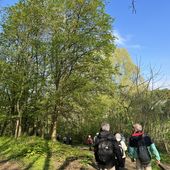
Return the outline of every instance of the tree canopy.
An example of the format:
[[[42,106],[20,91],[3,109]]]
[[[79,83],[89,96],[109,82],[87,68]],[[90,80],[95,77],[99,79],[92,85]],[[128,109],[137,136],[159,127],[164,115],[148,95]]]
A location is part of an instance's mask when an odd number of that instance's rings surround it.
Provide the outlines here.
[[[126,49],[116,48],[114,41],[115,38],[112,33],[112,26],[113,20],[105,11],[105,5],[103,0],[71,0],[60,1],[46,0],[42,1],[38,0],[21,0],[15,5],[5,9],[3,18],[1,18],[1,24],[2,30],[0,34],[0,104],[0,134],[14,136],[17,138],[22,135],[36,135],[44,137],[50,136],[51,139],[56,140],[57,133],[66,134],[70,133],[73,136],[80,142],[89,133],[95,134],[98,129],[101,122],[106,121],[110,122],[115,131],[123,131],[129,135],[132,122],[140,121],[149,132],[167,145],[169,121],[168,122],[169,114],[169,90],[158,90],[150,89],[150,79],[146,80],[141,74],[140,67],[135,65],[132,60]],[[156,134],[161,131],[162,135],[160,137]]]

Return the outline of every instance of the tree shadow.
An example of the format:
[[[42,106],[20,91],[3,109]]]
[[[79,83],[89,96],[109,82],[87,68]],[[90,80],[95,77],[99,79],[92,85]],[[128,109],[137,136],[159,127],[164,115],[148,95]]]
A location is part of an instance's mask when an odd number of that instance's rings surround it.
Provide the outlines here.
[[[0,146],[0,153],[2,153],[4,151],[8,150],[10,145],[11,140],[9,138],[7,141],[3,142]]]
[[[86,158],[87,160],[87,158],[90,159],[91,163],[89,165],[96,169],[97,169],[97,166],[93,160],[93,159],[86,156],[81,156],[79,157],[67,157],[63,164],[60,166],[58,170],[63,170],[67,168],[70,164],[72,162],[79,159],[81,160]],[[83,170],[87,169],[82,167],[79,169]]]
[[[69,166],[70,163],[78,159],[78,157],[70,157],[66,158],[66,159],[62,165],[60,166],[58,170],[63,170],[68,166]]]
[[[45,161],[44,165],[43,170],[48,170],[50,165],[50,161],[52,156],[52,153],[49,146],[48,141],[46,141],[45,145],[47,149],[47,152]]]
[[[11,160],[9,159],[3,159],[5,160],[1,160],[0,163],[1,164],[5,163]]]
[[[98,169],[98,167],[95,161],[93,160],[91,160],[91,163],[89,165],[96,169]]]
[[[39,156],[35,157],[37,158],[33,158],[35,159],[30,163],[26,166],[28,167],[23,168],[23,170],[29,170],[33,165],[39,158]]]

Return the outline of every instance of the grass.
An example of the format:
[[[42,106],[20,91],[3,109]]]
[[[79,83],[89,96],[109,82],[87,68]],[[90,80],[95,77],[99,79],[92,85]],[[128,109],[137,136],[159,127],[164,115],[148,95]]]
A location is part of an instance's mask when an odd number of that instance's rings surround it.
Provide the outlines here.
[[[72,146],[62,144],[58,142],[54,142],[46,140],[36,137],[22,137],[16,140],[17,139],[6,137],[0,137],[0,153],[1,157],[0,160],[18,162],[22,170],[53,170],[55,169],[62,170],[69,165],[69,163],[75,160],[79,160],[79,162],[84,169],[88,169],[86,168],[89,164],[90,165],[94,166],[93,157],[94,159],[93,153],[88,151],[89,150],[83,150],[78,147],[70,147]],[[170,164],[170,156],[164,153],[161,153],[161,158],[162,163],[165,163]],[[154,165],[153,170],[157,170],[159,169],[155,163],[154,159],[152,163]]]
[[[10,160],[19,162],[20,166],[25,170],[29,169],[30,170],[51,170],[56,169],[56,165],[61,165],[57,168],[61,169],[68,165],[68,162],[78,159],[81,159],[80,164],[81,162],[82,166],[87,166],[91,161],[92,163],[93,155],[88,151],[79,149],[71,147],[72,146],[62,144],[58,142],[54,142],[41,139],[42,138],[32,137],[24,137],[17,139],[17,140],[13,138],[1,137],[0,140],[0,150],[1,160],[3,160],[10,161]]]
[[[160,153],[161,160],[161,164],[162,163],[170,164],[170,156],[168,154],[164,153]],[[152,160],[153,170],[160,170],[160,169],[156,163],[155,159],[153,158]]]

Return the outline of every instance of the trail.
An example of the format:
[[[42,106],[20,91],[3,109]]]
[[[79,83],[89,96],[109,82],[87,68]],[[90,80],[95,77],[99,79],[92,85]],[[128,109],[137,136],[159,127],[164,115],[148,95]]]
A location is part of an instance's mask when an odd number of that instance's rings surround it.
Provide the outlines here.
[[[89,165],[85,168],[82,166],[81,161],[82,160],[77,159],[79,160],[70,161],[70,162],[63,170],[96,170],[96,166],[95,168],[94,165]],[[18,162],[10,161],[0,161],[0,170],[21,170],[24,168],[21,168]],[[126,161],[126,170],[135,170],[135,164],[132,162],[131,162],[129,158]],[[57,165],[55,170],[62,170],[62,169],[57,168]]]
[[[1,161],[0,159],[0,170],[21,170],[20,164],[18,162],[14,161],[3,160]]]
[[[48,170],[96,170],[96,164],[94,158],[93,161],[85,166],[82,163],[82,162],[81,158],[76,159],[72,158],[74,159],[70,159],[63,161],[65,162],[58,162],[57,160],[53,160],[55,161],[55,169],[45,169]],[[25,169],[18,161],[0,160],[0,170],[23,170]],[[133,162],[128,158],[126,158],[125,170],[135,170],[135,162]],[[170,170],[170,165],[164,165],[164,166],[166,170]]]

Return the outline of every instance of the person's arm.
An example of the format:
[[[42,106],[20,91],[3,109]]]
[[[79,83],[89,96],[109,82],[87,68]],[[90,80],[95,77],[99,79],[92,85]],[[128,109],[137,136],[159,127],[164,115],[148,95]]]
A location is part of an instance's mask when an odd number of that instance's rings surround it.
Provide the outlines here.
[[[114,143],[114,147],[115,155],[117,159],[119,166],[122,167],[124,166],[123,163],[121,151],[119,146],[115,141]]]
[[[129,139],[128,150],[128,154],[132,161],[134,161],[135,157],[136,159],[135,154],[135,147],[133,146],[135,146],[133,142],[131,136]]]
[[[150,151],[152,155],[154,155],[156,159],[158,164],[160,164],[160,159],[161,159],[158,151],[154,143],[149,136],[146,136],[145,139],[148,144],[149,148],[149,152]]]
[[[135,157],[134,154],[135,156],[135,148],[130,146],[128,148],[128,154],[132,161],[134,161]]]
[[[121,141],[121,145],[124,152],[125,151],[127,150],[127,147],[124,141]]]
[[[153,142],[150,146],[150,150],[151,152],[155,157],[158,162],[159,162],[161,158],[160,157],[159,153],[154,143]]]

